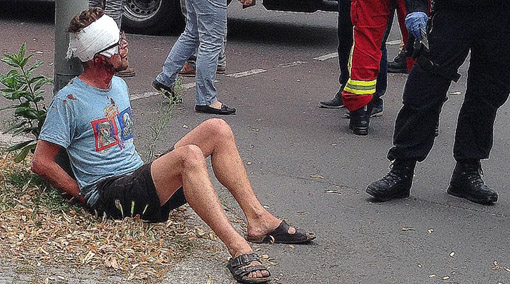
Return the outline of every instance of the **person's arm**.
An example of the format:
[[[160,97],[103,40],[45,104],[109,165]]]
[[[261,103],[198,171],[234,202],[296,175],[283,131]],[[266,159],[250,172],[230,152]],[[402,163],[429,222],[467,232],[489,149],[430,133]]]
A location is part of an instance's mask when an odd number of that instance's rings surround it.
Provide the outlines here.
[[[55,158],[60,150],[61,146],[53,143],[42,140],[39,140],[32,161],[32,171],[48,182],[56,188],[61,190],[70,195],[75,199],[84,202],[84,198],[78,193],[80,193],[78,185],[75,179],[70,176],[55,162]]]

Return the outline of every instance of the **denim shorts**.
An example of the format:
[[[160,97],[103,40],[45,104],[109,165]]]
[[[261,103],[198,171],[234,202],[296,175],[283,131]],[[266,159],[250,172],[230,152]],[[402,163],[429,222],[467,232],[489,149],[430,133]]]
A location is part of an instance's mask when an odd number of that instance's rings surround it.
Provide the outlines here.
[[[125,217],[133,217],[138,215],[144,220],[151,222],[164,222],[168,220],[170,211],[186,203],[186,201],[182,187],[177,190],[163,206],[160,205],[160,201],[151,174],[151,163],[143,165],[132,173],[110,177],[103,180],[97,184],[97,189],[99,194],[99,198],[93,208],[100,216],[106,215],[107,217],[115,219],[122,219]]]

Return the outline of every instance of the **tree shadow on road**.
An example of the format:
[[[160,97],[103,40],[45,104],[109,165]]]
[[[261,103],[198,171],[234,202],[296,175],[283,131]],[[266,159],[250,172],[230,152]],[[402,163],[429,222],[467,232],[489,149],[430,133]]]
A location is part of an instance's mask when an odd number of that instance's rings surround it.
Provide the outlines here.
[[[55,3],[51,1],[0,1],[0,19],[6,20],[10,20],[30,22],[53,23],[55,20]]]
[[[304,26],[301,24],[288,23],[241,19],[228,19],[228,37],[238,41],[258,43],[275,44],[284,44],[287,46],[299,46],[308,47],[330,45],[332,40],[336,42],[337,32],[336,28],[330,28],[322,26]]]

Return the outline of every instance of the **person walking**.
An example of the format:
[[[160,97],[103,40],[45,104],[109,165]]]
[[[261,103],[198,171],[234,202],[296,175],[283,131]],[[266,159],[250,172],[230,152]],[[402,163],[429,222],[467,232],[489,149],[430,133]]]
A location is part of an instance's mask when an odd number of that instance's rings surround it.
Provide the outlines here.
[[[184,31],[179,37],[165,60],[162,71],[152,83],[153,87],[167,97],[173,97],[173,89],[178,75],[186,61],[198,47],[196,66],[196,88],[195,111],[205,113],[225,115],[236,114],[236,109],[228,106],[218,101],[216,88],[214,82],[216,75],[218,63],[218,57],[221,51],[225,35],[227,16],[227,1],[223,0],[186,0],[186,7],[187,14],[186,19],[186,26]],[[251,4],[252,0],[240,0],[245,5]]]
[[[470,60],[465,97],[458,118],[453,154],[456,164],[446,193],[482,204],[492,204],[498,201],[498,193],[486,185],[481,176],[481,160],[488,158],[493,144],[494,124],[498,108],[507,100],[510,92],[510,53],[508,49],[510,43],[510,2],[505,0],[486,1],[482,0],[436,0],[432,17],[428,22],[428,5],[427,0],[408,0],[407,5],[406,27],[419,40],[428,23],[428,39],[430,51],[420,55],[406,82],[403,98],[403,105],[397,117],[393,139],[393,147],[389,150],[388,159],[394,162],[388,174],[368,186],[366,192],[377,200],[385,201],[396,198],[404,198],[409,197],[416,163],[424,160],[432,148],[440,112],[452,80],[456,81],[461,76],[456,72],[470,53]]]

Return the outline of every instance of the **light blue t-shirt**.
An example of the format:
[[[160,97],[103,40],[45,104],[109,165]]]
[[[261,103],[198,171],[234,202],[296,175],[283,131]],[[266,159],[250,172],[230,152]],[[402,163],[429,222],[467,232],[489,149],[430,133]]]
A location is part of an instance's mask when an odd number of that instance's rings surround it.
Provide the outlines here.
[[[90,206],[94,205],[98,198],[96,183],[104,178],[117,175],[130,173],[142,166],[143,162],[135,149],[133,142],[133,120],[130,105],[127,86],[123,79],[113,76],[110,88],[106,90],[95,88],[85,83],[77,77],[71,80],[53,99],[49,107],[46,119],[38,139],[60,145],[67,150],[73,172],[77,180],[81,193],[85,198]]]

